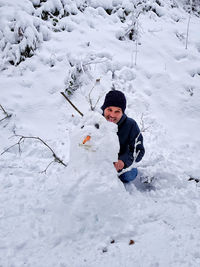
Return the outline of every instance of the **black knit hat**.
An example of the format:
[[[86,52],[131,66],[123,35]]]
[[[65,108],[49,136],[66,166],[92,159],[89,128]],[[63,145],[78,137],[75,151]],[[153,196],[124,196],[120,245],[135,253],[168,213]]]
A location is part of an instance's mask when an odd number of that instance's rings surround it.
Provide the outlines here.
[[[113,91],[109,91],[106,95],[103,106],[101,107],[104,112],[104,109],[110,106],[113,106],[121,108],[123,113],[124,113],[124,112],[126,108],[126,98],[124,94],[120,91],[116,90],[111,90]]]

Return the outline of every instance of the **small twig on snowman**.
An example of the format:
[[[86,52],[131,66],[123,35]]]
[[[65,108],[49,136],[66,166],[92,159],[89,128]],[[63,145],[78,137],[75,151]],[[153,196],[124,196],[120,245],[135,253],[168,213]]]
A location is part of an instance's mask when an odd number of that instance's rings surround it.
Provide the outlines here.
[[[0,122],[6,119],[11,117],[12,115],[13,114],[8,114],[5,110],[1,104],[0,103],[0,108],[6,116],[2,119],[1,118]]]
[[[20,154],[21,152],[21,145],[25,140],[26,139],[34,139],[38,140],[44,144],[51,152],[53,157],[54,157],[54,159],[47,167],[43,172],[47,173],[46,172],[47,170],[50,165],[54,162],[60,163],[61,164],[66,167],[67,167],[67,164],[63,162],[63,160],[59,158],[51,147],[43,140],[39,137],[31,136],[15,135],[13,136],[15,137],[19,137],[19,138],[18,142],[9,147],[3,151],[0,155],[2,155],[7,152],[11,149],[16,146],[18,146],[19,152]]]

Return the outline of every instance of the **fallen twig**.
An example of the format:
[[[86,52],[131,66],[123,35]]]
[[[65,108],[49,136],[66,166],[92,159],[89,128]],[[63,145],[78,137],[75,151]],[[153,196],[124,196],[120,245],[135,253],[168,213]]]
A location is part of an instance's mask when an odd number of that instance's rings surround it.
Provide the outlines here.
[[[12,148],[18,145],[19,151],[20,154],[21,152],[21,143],[24,142],[25,139],[34,139],[38,140],[44,144],[51,152],[54,158],[54,159],[50,164],[49,163],[47,167],[43,172],[47,173],[46,172],[47,170],[52,163],[55,162],[59,163],[66,167],[67,167],[67,164],[63,162],[63,160],[59,158],[50,146],[44,141],[39,137],[31,136],[15,135],[13,136],[18,137],[19,137],[19,138],[18,142],[9,147],[3,151],[0,155],[2,155],[7,152]]]
[[[54,160],[50,162],[47,166],[41,173],[45,173],[46,175],[47,170],[50,166],[51,164],[55,162],[55,160]]]
[[[8,114],[5,110],[1,104],[0,107],[3,112],[6,116],[2,119],[1,118],[0,122],[6,119],[11,117],[12,115],[13,114]]]

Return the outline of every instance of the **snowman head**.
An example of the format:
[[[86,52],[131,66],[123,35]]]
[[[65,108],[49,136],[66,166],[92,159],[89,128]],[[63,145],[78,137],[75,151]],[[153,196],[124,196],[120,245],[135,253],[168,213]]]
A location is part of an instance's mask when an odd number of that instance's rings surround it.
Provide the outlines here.
[[[97,112],[91,111],[86,114],[81,122],[74,131],[72,135],[71,142],[71,154],[75,154],[78,156],[75,158],[81,157],[81,160],[89,160],[90,163],[94,162],[97,164],[103,164],[105,161],[111,163],[116,162],[118,159],[119,146],[119,142],[117,134],[117,129],[118,131],[117,125],[113,123],[106,120],[101,114]]]

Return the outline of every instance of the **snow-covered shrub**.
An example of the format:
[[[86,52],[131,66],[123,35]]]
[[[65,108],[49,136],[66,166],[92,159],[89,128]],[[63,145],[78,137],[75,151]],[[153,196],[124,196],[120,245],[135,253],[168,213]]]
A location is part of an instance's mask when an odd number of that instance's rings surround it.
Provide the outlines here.
[[[54,31],[62,31],[60,30],[64,31],[71,32],[77,28],[77,24],[73,22],[69,16],[67,17],[62,18],[57,22],[59,23],[55,24]]]
[[[190,13],[191,12],[197,16],[200,16],[200,0],[178,0],[178,2],[180,2],[183,6],[183,7],[186,11]]]
[[[154,1],[147,1],[145,0],[141,1],[135,0],[137,1],[131,1],[127,4],[124,0],[120,5],[115,6],[111,14],[115,14],[120,20],[124,25],[123,26],[116,34],[116,38],[122,41],[126,40],[130,40],[134,41],[138,40],[139,35],[138,28],[138,21],[140,14],[143,14],[149,12],[153,12],[157,17],[161,17],[165,14],[164,9],[165,4],[164,2],[160,0]]]
[[[116,14],[122,22],[125,22],[128,16],[132,15],[133,11],[135,14],[139,14],[139,13],[152,11],[152,12],[156,13],[156,15],[160,17],[164,14],[163,7],[165,6],[165,2],[162,0],[150,1],[146,0],[140,1],[142,0],[116,0],[110,1],[104,0],[98,1],[92,0],[89,2],[91,7],[95,8],[99,8],[100,7],[104,9],[108,15],[111,15]]]
[[[84,12],[85,8],[89,5],[88,4],[86,0],[50,0],[46,1],[42,0],[28,0],[31,1],[33,5],[35,8],[35,15],[48,23],[52,30],[56,32],[66,30],[68,30],[72,27],[68,26],[69,20],[65,19],[78,14],[81,12]]]
[[[74,93],[73,92],[77,90],[81,85],[81,76],[83,72],[83,68],[81,64],[81,63],[78,62],[74,63],[70,61],[69,60],[70,67],[71,67],[68,73],[68,75],[65,82],[66,89],[65,90],[69,96],[70,95]]]
[[[195,15],[200,17],[200,0],[193,0],[192,3],[192,11]]]
[[[76,1],[68,0],[54,0],[42,1],[42,0],[35,2],[37,1],[35,0],[29,0],[33,2],[33,4],[36,2],[35,9],[36,7],[36,15],[40,17],[44,20],[49,20],[50,18],[54,24],[55,25],[58,20],[59,19],[66,16],[69,16],[70,14],[75,15],[78,13],[78,9],[76,3]]]
[[[163,15],[162,14],[162,7],[164,6],[164,2],[161,0],[152,1],[142,0],[144,1],[136,0],[103,0],[99,1],[93,0],[50,0],[46,1],[42,0],[30,0],[36,9],[36,15],[44,20],[48,20],[52,22],[53,26],[56,26],[60,19],[64,17],[72,15],[76,15],[80,12],[84,12],[86,8],[91,8],[105,11],[105,14],[110,15],[116,14],[121,21],[121,22],[125,22],[128,15],[130,15],[134,10],[138,11],[135,13],[153,11],[159,16]],[[56,31],[59,30],[57,27]]]
[[[81,59],[72,57],[69,54],[68,57],[69,67],[68,74],[65,80],[65,92],[69,95],[73,94],[73,92],[84,85],[88,87],[88,94],[91,89],[91,88],[94,84],[94,82],[97,78],[96,74],[97,76],[98,74],[98,79],[101,75],[101,73],[105,74],[108,70],[106,64],[107,66],[108,61],[110,61],[109,55],[107,55],[103,53],[99,53],[97,54],[89,54],[85,56]]]
[[[34,8],[31,3],[27,0],[23,0],[20,4],[10,1],[4,1],[6,0],[0,2],[0,53],[0,65],[3,69],[8,62],[14,65],[18,64],[26,58],[33,56],[34,52],[39,46],[41,42],[49,39],[49,33],[48,29],[44,24],[42,20],[34,16]]]
[[[134,41],[138,38],[138,28],[137,30],[138,17],[133,15],[132,14],[132,19],[131,17],[129,21],[127,21],[126,26],[123,27],[123,30],[121,30],[116,33],[116,37],[120,40],[123,41],[128,39]]]

